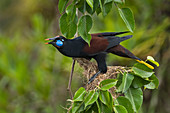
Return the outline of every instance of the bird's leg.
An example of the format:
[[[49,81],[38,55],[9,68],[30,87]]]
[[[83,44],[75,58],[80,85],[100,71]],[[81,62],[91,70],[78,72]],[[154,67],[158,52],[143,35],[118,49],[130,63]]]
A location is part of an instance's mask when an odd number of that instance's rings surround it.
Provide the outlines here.
[[[72,68],[70,75],[69,82],[67,90],[69,91],[71,99],[73,99],[73,95],[71,89],[71,84],[74,70],[75,60],[76,59],[73,59]]]
[[[91,77],[88,82],[89,85],[101,72],[99,71]]]

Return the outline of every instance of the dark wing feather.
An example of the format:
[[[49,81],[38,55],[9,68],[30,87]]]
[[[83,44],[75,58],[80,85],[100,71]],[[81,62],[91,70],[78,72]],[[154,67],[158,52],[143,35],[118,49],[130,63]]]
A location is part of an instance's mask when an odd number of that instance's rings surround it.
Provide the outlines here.
[[[126,33],[130,32],[129,31],[125,31],[123,32],[111,32],[99,33],[91,34],[91,36],[103,37],[108,36],[114,36]]]
[[[121,43],[119,42],[121,42],[128,39],[132,37],[132,35],[128,35],[126,36],[120,37],[108,36],[103,38],[108,40],[109,44],[107,48],[108,49],[117,45]]]

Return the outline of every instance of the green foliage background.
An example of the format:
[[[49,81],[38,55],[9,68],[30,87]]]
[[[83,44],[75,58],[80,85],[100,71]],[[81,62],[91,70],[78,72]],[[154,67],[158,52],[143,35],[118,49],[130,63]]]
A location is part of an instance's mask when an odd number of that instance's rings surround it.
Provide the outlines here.
[[[58,21],[60,16],[58,10],[58,0],[45,0],[41,1],[27,0],[18,0],[14,1],[10,0],[1,0],[0,3],[0,73],[0,113],[53,113],[57,112],[60,113],[64,111],[65,103],[68,97],[67,91],[66,91],[72,59],[63,56],[52,47],[44,44],[44,39],[60,34],[59,25]],[[168,70],[170,65],[170,15],[170,11],[169,7],[170,3],[168,0],[143,0],[141,1],[127,0],[126,5],[131,8],[134,14],[136,25],[136,30],[134,31],[133,38],[122,43],[126,47],[130,50],[137,56],[145,60],[148,55],[153,56],[160,64],[159,68],[155,70],[160,82],[159,90],[152,90],[154,91],[145,90],[144,95],[144,103],[140,113],[166,113],[170,112],[170,97],[169,99],[170,91],[169,87],[170,85],[170,71]],[[126,31],[127,29],[124,23],[120,17],[114,5],[112,11],[104,19],[101,14],[98,18],[96,15],[93,16],[94,20],[93,29],[89,32],[119,31]],[[117,65],[132,66],[135,62],[135,61],[128,59],[118,57],[113,55],[109,55],[107,60],[109,65]],[[81,78],[82,74],[82,69],[76,64],[72,87],[74,92],[82,85],[83,81]]]

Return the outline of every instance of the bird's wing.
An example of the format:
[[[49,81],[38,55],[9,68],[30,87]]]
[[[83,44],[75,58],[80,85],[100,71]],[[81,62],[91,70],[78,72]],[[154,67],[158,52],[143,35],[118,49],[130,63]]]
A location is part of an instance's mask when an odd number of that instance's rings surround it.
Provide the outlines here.
[[[123,37],[119,37],[109,36],[101,37],[95,36],[93,35],[91,40],[90,42],[90,46],[87,44],[86,43],[83,49],[83,53],[84,52],[88,54],[93,55],[103,52],[106,52],[106,50],[117,45],[122,41],[123,41],[132,37],[132,35],[125,36]]]
[[[103,37],[108,36],[114,36],[126,33],[130,32],[129,31],[125,31],[123,32],[111,32],[97,33],[91,34],[91,36]]]

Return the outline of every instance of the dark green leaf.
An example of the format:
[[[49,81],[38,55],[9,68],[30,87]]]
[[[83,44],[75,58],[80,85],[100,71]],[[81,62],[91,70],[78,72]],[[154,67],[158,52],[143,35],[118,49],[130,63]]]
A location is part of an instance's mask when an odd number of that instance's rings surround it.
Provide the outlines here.
[[[118,92],[122,91],[124,93],[126,91],[127,91],[131,84],[134,78],[134,76],[133,75],[128,73],[124,73],[122,80],[122,82],[120,86],[118,88]]]
[[[90,44],[91,36],[91,35],[87,33],[89,32],[91,28],[93,23],[92,22],[92,18],[88,15],[84,15],[86,16],[82,16],[79,20],[78,27],[78,31],[81,37],[89,44]]]
[[[87,4],[85,0],[81,0],[77,6],[79,11],[84,14],[86,10],[87,6],[86,8]]]
[[[103,6],[103,12],[102,10],[103,16],[106,16],[110,11],[112,7],[112,1],[110,2],[106,2]]]
[[[112,108],[113,104],[113,99],[110,93],[111,92],[105,91],[100,90],[99,95],[99,99],[102,100],[100,101],[106,105],[110,108]]]
[[[121,8],[123,9],[118,8],[119,12],[119,13],[121,17],[125,23],[128,29],[132,32],[133,32],[135,27],[135,23],[132,11],[128,8]]]
[[[96,10],[97,15],[98,15],[102,12],[101,11],[100,5]]]
[[[125,107],[128,112],[129,113],[134,113],[134,111],[133,111],[131,102],[130,102],[128,98],[127,100],[127,98],[123,96],[120,96],[114,100],[115,105],[121,105]]]
[[[72,106],[72,113],[79,113],[84,110],[84,106],[83,102],[74,102]]]
[[[159,80],[158,79],[155,75],[154,73],[149,79],[150,80],[152,81],[148,84],[144,86],[148,89],[153,89],[158,88],[159,84]]]
[[[129,88],[127,91],[126,93],[125,91],[125,97],[129,99],[133,107],[133,109],[136,113],[138,111],[141,106],[143,102],[143,93],[141,89],[142,88],[136,88],[138,89],[133,88]]]
[[[67,8],[66,10],[67,16],[67,21],[68,23],[74,21],[74,19],[76,15],[76,8],[74,4],[70,4]]]
[[[58,8],[61,15],[64,11],[64,9],[65,9],[67,4],[69,0],[59,0]]]
[[[152,69],[149,68],[145,65],[140,63],[136,63],[132,69],[136,75],[137,75],[143,78],[147,78],[151,76],[154,72],[153,73]]]
[[[135,88],[140,88],[144,86],[145,85],[150,83],[150,80],[146,80],[138,76],[133,76],[135,77],[132,83],[132,86]]]
[[[109,107],[104,104],[99,100],[98,101],[99,110],[98,113],[112,113],[113,112],[112,107]]]
[[[86,1],[93,11],[93,0],[86,0]]]
[[[59,26],[60,24],[60,29],[62,33],[65,37],[70,38],[74,37],[74,33],[75,34],[77,29],[76,22],[77,17],[74,18],[74,21],[70,22],[67,21],[67,14],[66,13],[62,15],[60,19]]]
[[[104,1],[103,0],[99,0],[100,7],[101,11],[103,11],[103,7]]]
[[[89,91],[85,98],[84,102],[85,104],[85,108],[89,105],[94,103],[98,98],[98,93],[92,90],[93,91]]]
[[[119,87],[121,85],[123,76],[120,72],[117,76],[117,81],[118,79],[116,86],[117,87]]]
[[[74,103],[76,101],[83,101],[84,99],[84,97],[87,92],[83,87],[82,87],[78,89],[75,94],[73,99]]]
[[[115,113],[128,113],[125,107],[121,105],[115,105],[114,108]]]
[[[111,88],[116,85],[117,81],[116,79],[105,79],[107,80],[103,80],[100,84],[99,86],[101,87],[101,90],[107,90]]]

